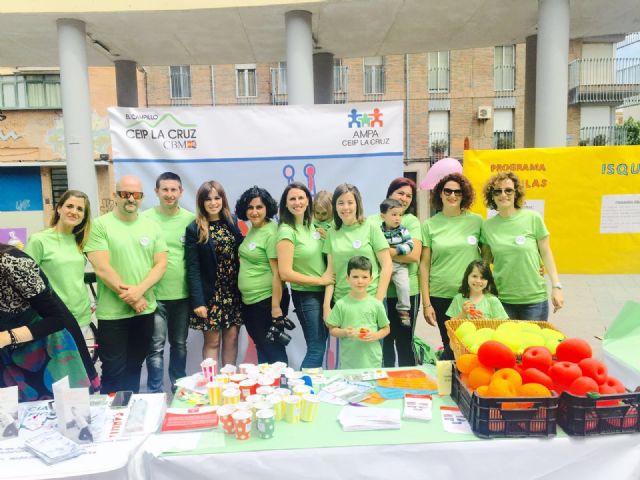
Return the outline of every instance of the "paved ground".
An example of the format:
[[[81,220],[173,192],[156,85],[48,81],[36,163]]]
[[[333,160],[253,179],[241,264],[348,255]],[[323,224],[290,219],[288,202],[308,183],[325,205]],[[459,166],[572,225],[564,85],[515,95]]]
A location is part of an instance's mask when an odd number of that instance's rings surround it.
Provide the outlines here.
[[[577,336],[589,341],[594,351],[594,356],[602,359],[602,348],[601,341],[595,337],[603,337],[606,328],[614,319],[625,303],[630,300],[640,302],[640,275],[560,275],[564,287],[565,307],[555,314],[550,315],[549,321],[569,336]],[[437,328],[429,326],[424,320],[420,310],[416,334],[427,341],[432,346],[437,347],[442,346]]]

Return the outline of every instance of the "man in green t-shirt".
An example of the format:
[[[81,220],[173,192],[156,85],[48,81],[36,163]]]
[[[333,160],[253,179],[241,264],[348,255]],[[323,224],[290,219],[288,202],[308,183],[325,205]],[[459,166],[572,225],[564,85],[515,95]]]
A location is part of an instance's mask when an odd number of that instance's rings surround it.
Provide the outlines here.
[[[93,224],[89,239],[84,248],[98,278],[98,289],[97,306],[99,355],[102,362],[101,393],[107,393],[120,390],[139,391],[141,367],[149,351],[156,301],[153,287],[163,276],[167,263],[167,248],[156,222],[137,214],[143,197],[143,187],[139,178],[127,174],[116,183],[115,206],[113,211],[98,218]]]
[[[187,339],[190,313],[184,253],[185,229],[195,218],[195,214],[179,206],[179,201],[183,193],[181,178],[173,172],[163,172],[156,180],[155,192],[160,204],[143,212],[142,216],[154,220],[159,226],[168,248],[168,259],[166,272],[155,288],[157,303],[150,351],[146,361],[148,374],[147,387],[150,392],[161,392],[165,389],[163,385],[164,371],[164,347],[168,335],[170,347],[169,367],[168,372],[173,390],[176,380],[186,376]]]

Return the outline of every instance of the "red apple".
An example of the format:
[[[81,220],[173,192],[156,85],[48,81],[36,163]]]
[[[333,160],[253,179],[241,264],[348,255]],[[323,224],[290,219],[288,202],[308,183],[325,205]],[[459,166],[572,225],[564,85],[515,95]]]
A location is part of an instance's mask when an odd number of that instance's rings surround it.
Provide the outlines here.
[[[530,383],[538,383],[543,385],[551,390],[554,389],[553,381],[548,375],[541,371],[535,368],[528,368],[522,372],[521,377],[522,375],[523,384]]]
[[[582,371],[578,365],[574,363],[565,361],[559,361],[550,368],[548,373],[554,384],[555,389],[560,392],[568,389],[573,381],[582,375]]]
[[[627,392],[624,386],[617,378],[608,376],[603,385],[605,385],[613,389],[615,393],[619,393],[619,394]]]
[[[604,395],[617,394],[618,392],[613,387],[609,386],[605,384],[599,385],[599,394]],[[596,402],[596,407],[601,407],[618,406],[621,402],[618,400],[600,400]]]
[[[522,364],[524,369],[532,368],[536,368],[541,371],[545,371],[552,365],[552,355],[549,349],[543,346],[532,346],[525,349],[525,350],[522,356]]]
[[[496,341],[490,340],[485,342],[479,347],[477,355],[480,362],[484,366],[498,369],[505,368],[512,368],[516,363],[516,358],[514,353],[505,345]]]
[[[568,338],[559,343],[556,352],[556,357],[558,361],[565,361],[577,363],[584,358],[590,358],[592,355],[592,350],[588,342],[579,338]]]
[[[587,393],[592,392],[599,392],[598,385],[595,380],[589,377],[585,376],[580,376],[571,383],[567,391],[574,395],[579,396],[586,396]]]
[[[597,385],[602,385],[606,380],[608,376],[608,372],[607,368],[604,363],[594,358],[586,358],[581,360],[578,364],[583,372],[583,375],[591,378],[596,381]]]

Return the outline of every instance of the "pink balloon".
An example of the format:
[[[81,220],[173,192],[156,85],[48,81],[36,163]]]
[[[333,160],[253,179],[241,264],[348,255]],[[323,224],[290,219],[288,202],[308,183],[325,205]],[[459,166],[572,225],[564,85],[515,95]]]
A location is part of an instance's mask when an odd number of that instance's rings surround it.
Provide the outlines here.
[[[449,174],[456,173],[462,174],[463,168],[460,162],[456,159],[447,157],[439,160],[430,167],[425,177],[419,185],[421,189],[433,189],[440,180]]]

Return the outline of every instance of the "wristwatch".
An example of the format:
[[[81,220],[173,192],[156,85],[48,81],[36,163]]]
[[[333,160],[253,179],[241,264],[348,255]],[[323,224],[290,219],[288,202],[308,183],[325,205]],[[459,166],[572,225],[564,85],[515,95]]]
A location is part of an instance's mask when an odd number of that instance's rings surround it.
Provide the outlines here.
[[[561,289],[562,291],[563,287],[562,284],[559,282],[555,284],[551,287],[557,289]]]

